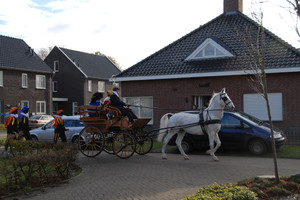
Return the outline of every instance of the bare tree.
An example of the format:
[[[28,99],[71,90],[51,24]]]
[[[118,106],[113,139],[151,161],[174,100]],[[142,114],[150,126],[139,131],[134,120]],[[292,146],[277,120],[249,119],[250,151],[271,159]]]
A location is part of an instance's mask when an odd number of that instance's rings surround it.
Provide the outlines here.
[[[55,46],[50,46],[46,48],[41,48],[37,53],[37,54],[43,61],[45,59],[54,47]]]
[[[244,43],[246,50],[244,53],[244,57],[247,63],[247,71],[250,71],[249,79],[249,85],[254,91],[262,96],[266,103],[268,115],[269,122],[271,131],[273,157],[275,174],[276,182],[279,183],[279,178],[277,160],[277,155],[275,142],[274,137],[274,130],[273,125],[270,105],[269,101],[268,92],[267,77],[265,69],[266,63],[265,63],[267,47],[265,39],[265,32],[264,27],[262,22],[263,17],[263,13],[261,12],[258,14],[253,15],[257,22],[257,28],[251,27],[247,27],[243,30],[238,30],[238,36],[240,37],[240,41]]]
[[[288,8],[291,14],[292,15],[296,15],[295,28],[296,32],[300,38],[299,26],[298,28],[300,16],[300,9],[299,0],[286,0],[290,5],[292,9],[292,10],[289,8]]]

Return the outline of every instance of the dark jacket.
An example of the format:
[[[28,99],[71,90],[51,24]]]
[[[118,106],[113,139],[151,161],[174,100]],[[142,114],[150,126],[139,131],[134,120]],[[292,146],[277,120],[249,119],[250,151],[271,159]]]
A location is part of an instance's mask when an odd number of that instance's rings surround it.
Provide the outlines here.
[[[26,132],[29,131],[29,126],[28,117],[21,115],[20,114],[19,123],[19,130],[22,131]]]

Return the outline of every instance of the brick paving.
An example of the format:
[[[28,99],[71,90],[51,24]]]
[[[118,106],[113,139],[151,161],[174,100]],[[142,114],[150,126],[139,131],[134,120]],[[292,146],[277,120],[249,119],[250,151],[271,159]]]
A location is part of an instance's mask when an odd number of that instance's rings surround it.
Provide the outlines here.
[[[103,152],[98,156],[94,158],[87,158],[80,154],[78,161],[83,170],[81,174],[71,179],[68,183],[52,188],[47,188],[24,195],[11,197],[6,199],[54,200],[99,200],[179,200],[191,194],[196,193],[199,187],[211,184],[215,182],[220,183],[235,183],[240,180],[251,177],[274,174],[273,159],[271,158],[236,156],[219,156],[220,161],[215,163],[209,155],[190,155],[190,160],[186,161],[178,154],[168,154],[168,160],[161,160],[161,153],[150,153],[144,156],[135,155],[127,160],[120,159],[113,155],[109,155]],[[300,173],[300,160],[296,159],[278,159],[279,171],[279,176],[287,176]]]

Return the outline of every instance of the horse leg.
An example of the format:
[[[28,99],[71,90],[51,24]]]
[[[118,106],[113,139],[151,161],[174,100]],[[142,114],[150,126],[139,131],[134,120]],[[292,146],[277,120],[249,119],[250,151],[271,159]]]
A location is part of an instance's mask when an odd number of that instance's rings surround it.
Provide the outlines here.
[[[214,153],[215,153],[214,149],[215,151],[214,144],[216,134],[211,132],[209,133],[208,134],[209,138],[209,142],[210,150],[208,150],[214,161],[218,161],[219,160],[217,156],[216,157]]]
[[[189,159],[188,155],[186,155],[183,149],[181,144],[184,137],[185,133],[184,131],[179,131],[177,135],[176,144],[180,152],[183,156],[185,160],[189,160]]]
[[[174,134],[172,130],[168,130],[168,133],[165,137],[163,142],[162,151],[162,159],[167,159],[167,157],[165,151],[167,145],[169,141],[175,133]]]

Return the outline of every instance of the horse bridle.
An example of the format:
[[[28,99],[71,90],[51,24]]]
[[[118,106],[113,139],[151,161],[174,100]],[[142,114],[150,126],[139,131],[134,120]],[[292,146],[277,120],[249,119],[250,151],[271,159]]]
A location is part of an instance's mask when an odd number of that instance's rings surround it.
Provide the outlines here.
[[[228,93],[223,93],[220,95],[220,99],[223,100],[223,101],[228,108],[228,106],[229,104],[233,102],[232,101],[228,99],[227,94]]]

